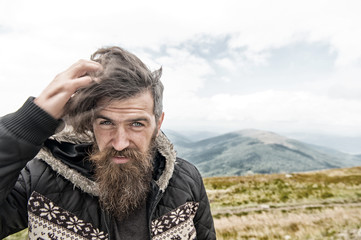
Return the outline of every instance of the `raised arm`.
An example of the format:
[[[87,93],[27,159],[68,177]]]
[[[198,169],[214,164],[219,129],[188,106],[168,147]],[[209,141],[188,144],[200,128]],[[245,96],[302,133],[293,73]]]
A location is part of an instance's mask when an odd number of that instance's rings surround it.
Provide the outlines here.
[[[100,64],[92,61],[80,60],[65,71],[57,75],[54,79],[37,98],[29,98],[21,108],[17,111],[0,118],[0,239],[14,232],[26,227],[27,221],[27,198],[29,195],[27,188],[32,177],[32,173],[28,169],[24,168],[27,163],[36,156],[42,145],[45,140],[54,133],[60,122],[65,104],[80,87],[85,87],[94,80],[88,75],[103,68]]]

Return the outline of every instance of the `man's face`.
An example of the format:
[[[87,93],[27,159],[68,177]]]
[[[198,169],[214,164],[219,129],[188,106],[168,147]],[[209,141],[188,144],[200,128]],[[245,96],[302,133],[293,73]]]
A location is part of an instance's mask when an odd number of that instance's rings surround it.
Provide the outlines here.
[[[108,104],[96,113],[93,128],[97,145],[89,159],[95,163],[95,175],[100,191],[99,199],[103,207],[119,219],[125,218],[133,211],[144,203],[150,188],[149,188],[152,175],[152,163],[155,144],[155,136],[158,132],[163,119],[163,114],[157,124],[153,112],[153,101],[151,93],[147,92],[129,99],[118,101],[113,101],[109,103],[103,102],[103,104]]]
[[[125,149],[134,149],[146,154],[148,150],[153,136],[158,133],[163,120],[163,113],[157,123],[153,111],[153,98],[149,91],[147,91],[129,99],[113,101],[100,110],[95,115],[95,119],[93,123],[93,128],[94,134],[99,150],[102,151],[108,148],[112,148],[118,151],[121,151]],[[112,157],[111,161],[117,164],[123,164],[129,162],[131,159],[120,155]]]

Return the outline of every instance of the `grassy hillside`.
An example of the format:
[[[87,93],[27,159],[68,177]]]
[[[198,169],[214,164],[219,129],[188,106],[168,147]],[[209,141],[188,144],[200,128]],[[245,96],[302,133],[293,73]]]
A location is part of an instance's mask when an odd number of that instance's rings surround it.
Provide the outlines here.
[[[313,172],[293,174],[279,174],[226,177],[219,177],[205,178],[204,182],[208,193],[217,232],[217,239],[254,239],[268,240],[277,239],[310,239],[314,240],[321,239],[361,239],[361,167],[336,169]],[[12,236],[6,239],[25,239],[26,233],[22,232],[17,236]]]
[[[327,170],[316,172],[295,174],[291,175],[279,174],[236,177],[208,178],[204,180],[208,192],[217,232],[217,239],[342,239],[361,239],[361,167]]]

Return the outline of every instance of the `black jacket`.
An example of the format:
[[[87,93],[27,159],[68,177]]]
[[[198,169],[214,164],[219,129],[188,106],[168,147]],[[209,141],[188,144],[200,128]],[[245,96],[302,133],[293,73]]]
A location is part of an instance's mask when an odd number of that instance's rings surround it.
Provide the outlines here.
[[[68,132],[53,135],[60,123],[36,106],[30,98],[17,112],[5,116],[0,119],[0,239],[28,227],[30,239],[112,239],[113,218],[101,209],[98,200],[98,190],[97,185],[93,180],[93,173],[91,165],[85,158],[92,143],[87,139],[82,139]],[[147,204],[148,227],[152,239],[216,239],[209,203],[201,176],[196,168],[188,162],[177,157],[172,145],[162,133],[157,138],[158,152],[155,162],[151,195]]]

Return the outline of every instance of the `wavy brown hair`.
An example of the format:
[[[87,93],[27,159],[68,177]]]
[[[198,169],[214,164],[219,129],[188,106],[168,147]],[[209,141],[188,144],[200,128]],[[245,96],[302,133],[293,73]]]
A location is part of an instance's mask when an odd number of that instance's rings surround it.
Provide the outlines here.
[[[149,70],[147,66],[137,57],[133,54],[119,47],[99,48],[95,53],[91,55],[91,60],[98,62],[103,66],[103,71],[91,76],[98,79],[98,80],[90,85],[77,91],[69,101],[65,108],[65,121],[72,126],[77,133],[85,133],[92,130],[93,113],[100,101],[105,99],[110,101],[115,100],[122,100],[127,99],[148,91],[152,94],[153,100],[153,112],[157,121],[160,117],[163,110],[163,85],[160,79],[162,72],[161,68],[153,72]]]

